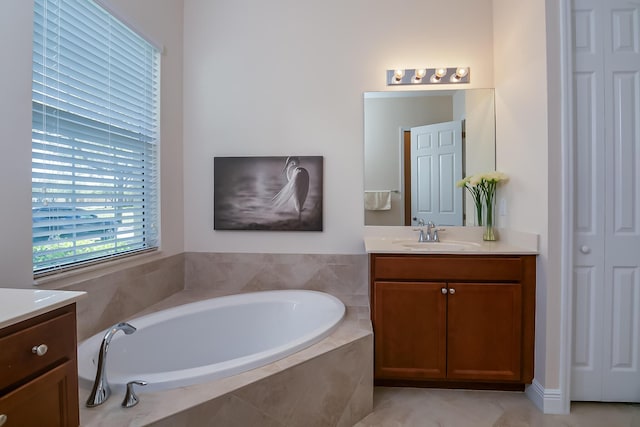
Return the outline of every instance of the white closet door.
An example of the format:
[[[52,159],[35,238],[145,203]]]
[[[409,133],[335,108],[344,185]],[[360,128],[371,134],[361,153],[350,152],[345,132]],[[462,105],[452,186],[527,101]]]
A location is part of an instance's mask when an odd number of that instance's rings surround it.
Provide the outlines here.
[[[575,0],[573,9],[574,39],[574,126],[575,182],[573,327],[574,331],[571,396],[572,400],[640,402],[640,4],[622,0]]]

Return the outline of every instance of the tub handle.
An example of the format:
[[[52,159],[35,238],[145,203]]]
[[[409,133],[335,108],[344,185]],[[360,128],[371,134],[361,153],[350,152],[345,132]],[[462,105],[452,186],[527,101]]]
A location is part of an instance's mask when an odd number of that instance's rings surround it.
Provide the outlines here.
[[[139,401],[139,399],[135,393],[134,389],[134,385],[146,386],[148,384],[146,381],[136,380],[127,383],[125,396],[121,406],[125,408],[129,408],[135,406]]]

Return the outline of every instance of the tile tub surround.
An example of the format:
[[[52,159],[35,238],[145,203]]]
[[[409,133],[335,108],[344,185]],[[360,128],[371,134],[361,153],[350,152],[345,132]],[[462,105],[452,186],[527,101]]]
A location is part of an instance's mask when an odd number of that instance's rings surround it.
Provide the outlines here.
[[[187,252],[185,256],[185,289],[215,290],[225,293],[236,293],[277,289],[306,289],[326,292],[342,299],[346,305],[357,306],[368,306],[368,259],[366,254],[358,255],[314,254],[258,254],[236,253],[207,253]]]
[[[169,257],[101,274],[86,280],[80,280],[65,286],[63,290],[87,292],[87,296],[77,303],[77,324],[79,341],[89,337],[156,303],[165,299],[171,295],[184,289],[184,262],[183,253]],[[42,287],[50,287],[54,283]]]
[[[192,253],[188,252],[119,269],[115,267],[86,279],[75,280],[65,279],[47,282],[40,288],[87,292],[87,296],[78,303],[78,339],[82,340],[147,308],[184,289],[198,289],[215,296],[252,291],[282,289],[306,289],[324,291],[340,298],[348,306],[368,307],[368,267],[366,255],[286,254]]]
[[[371,412],[373,395],[373,338],[368,311],[360,307],[347,307],[347,315],[333,334],[318,343],[284,359],[234,376],[206,383],[146,394],[143,387],[137,388],[141,403],[127,410],[120,407],[122,396],[115,394],[102,406],[90,409],[81,406],[81,425],[86,426],[138,426],[145,425],[168,426],[237,426],[241,425],[280,426],[290,425],[351,426]],[[136,315],[140,315],[169,307],[219,295],[220,291],[199,289],[180,292]],[[80,386],[80,401],[84,402],[89,392],[88,388]]]

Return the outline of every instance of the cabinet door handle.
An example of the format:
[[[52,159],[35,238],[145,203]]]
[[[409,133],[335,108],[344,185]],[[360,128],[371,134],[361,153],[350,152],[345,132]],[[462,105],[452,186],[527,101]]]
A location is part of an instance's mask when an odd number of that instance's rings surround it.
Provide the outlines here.
[[[450,288],[449,291],[449,293],[452,295],[456,293],[454,292],[456,292],[454,288]]]
[[[585,245],[584,245],[580,247],[580,252],[584,254],[589,254],[591,251],[590,247]]]
[[[445,288],[441,288],[441,293],[443,294],[447,294],[447,289]]]
[[[0,427],[4,425],[6,422],[8,418],[7,415],[3,414],[0,414]]]
[[[42,345],[34,346],[32,349],[32,353],[37,355],[38,356],[43,356],[47,353],[48,349],[48,346],[45,344],[40,344]],[[0,425],[1,427],[1,423]]]

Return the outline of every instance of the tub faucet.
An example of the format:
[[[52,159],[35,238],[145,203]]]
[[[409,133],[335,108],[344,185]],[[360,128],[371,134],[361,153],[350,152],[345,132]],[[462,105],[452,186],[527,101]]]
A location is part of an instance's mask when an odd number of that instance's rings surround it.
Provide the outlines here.
[[[92,389],[92,390],[86,402],[86,407],[95,407],[105,402],[109,397],[111,392],[106,375],[106,358],[109,344],[114,335],[121,330],[127,335],[129,335],[136,331],[136,328],[129,324],[124,322],[121,322],[111,327],[106,333],[102,341],[99,352],[96,375]]]

